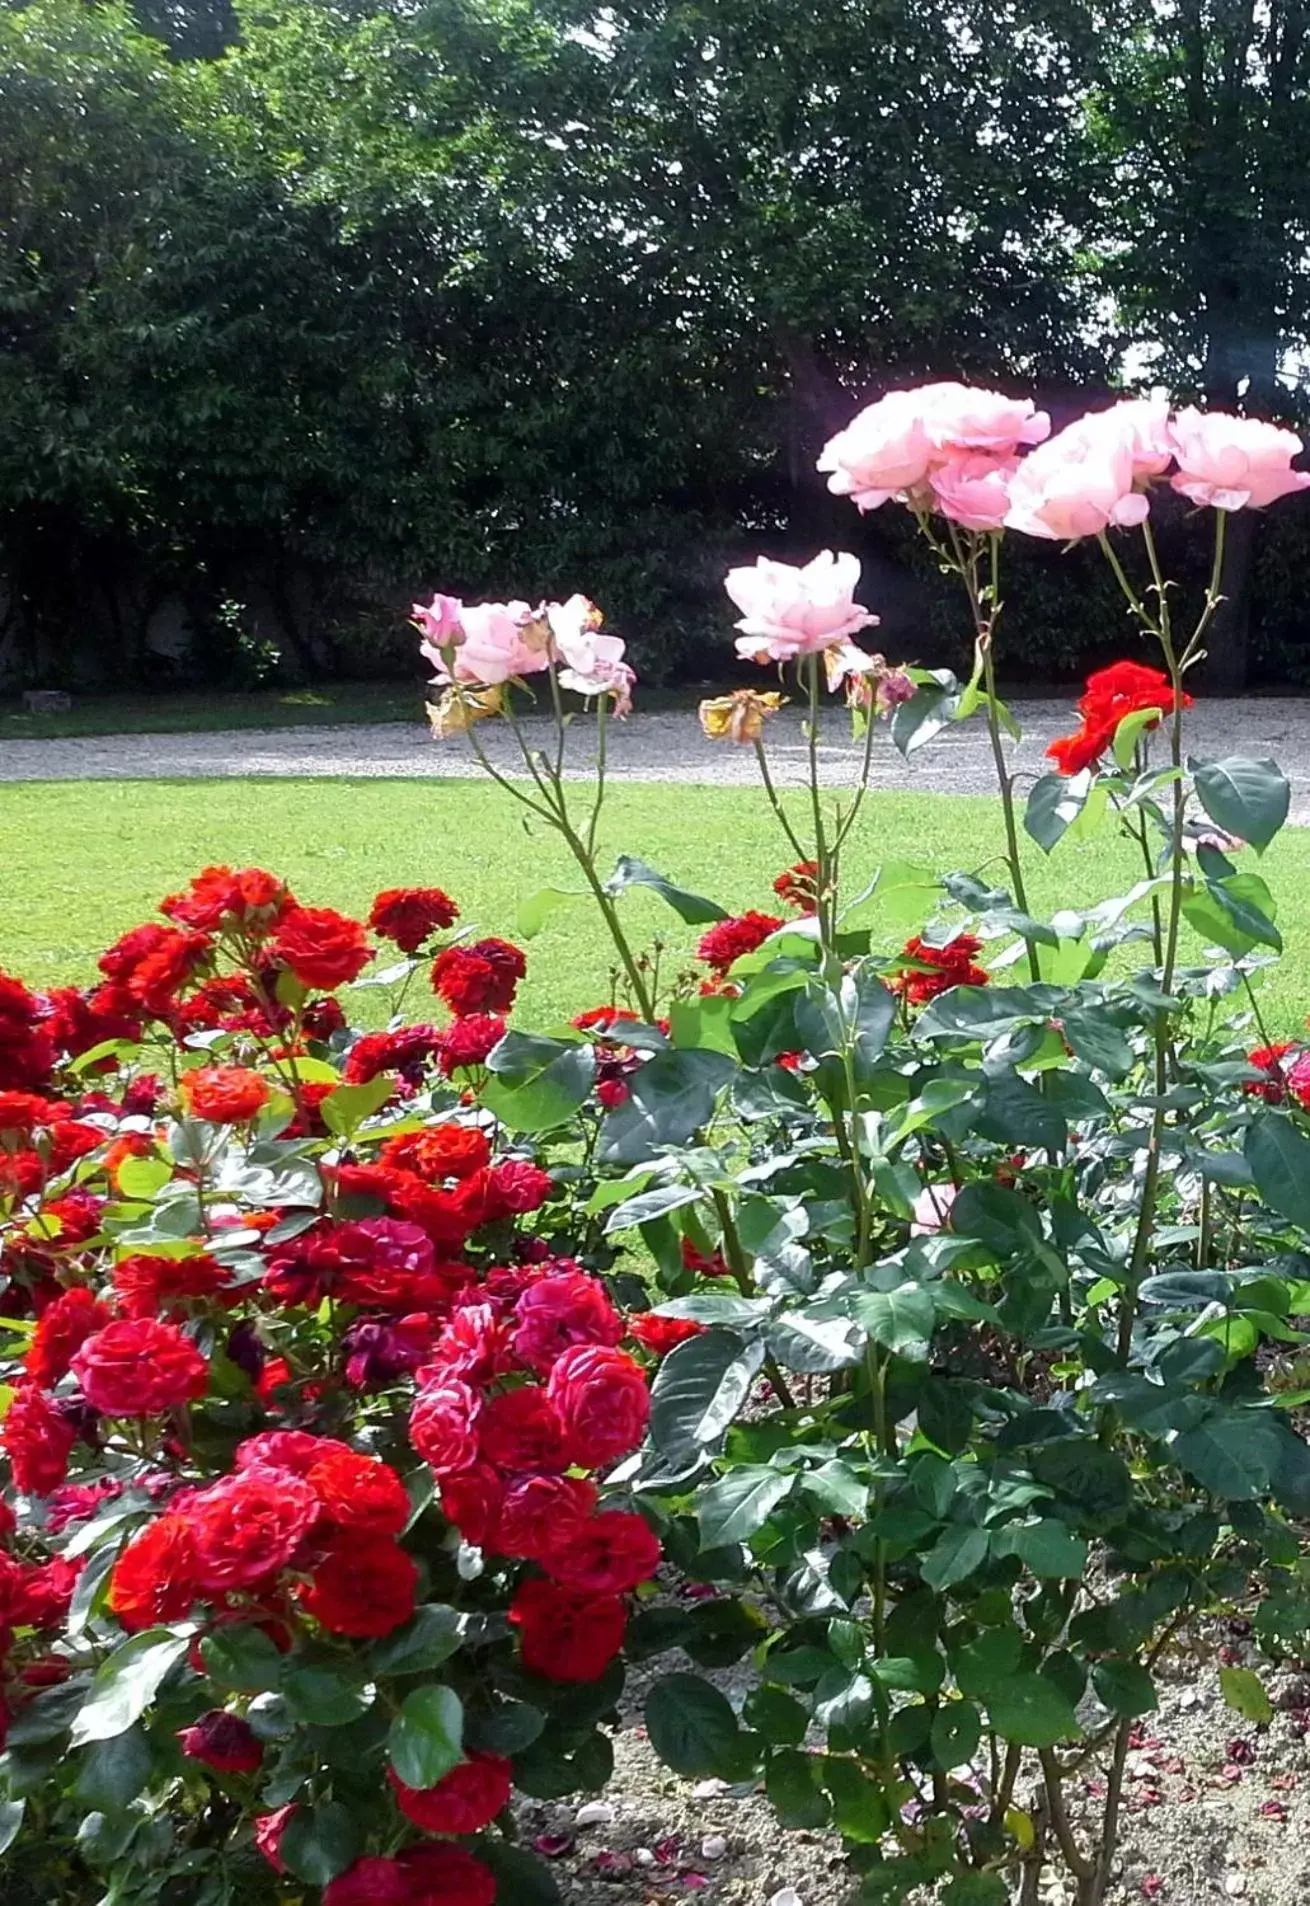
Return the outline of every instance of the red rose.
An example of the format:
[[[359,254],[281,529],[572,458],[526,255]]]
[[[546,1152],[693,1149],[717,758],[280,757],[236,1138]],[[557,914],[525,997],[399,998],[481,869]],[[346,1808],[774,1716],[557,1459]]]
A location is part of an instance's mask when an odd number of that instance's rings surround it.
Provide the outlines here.
[[[457,1528],[465,1541],[477,1547],[490,1548],[505,1554],[497,1534],[504,1491],[498,1472],[485,1463],[478,1463],[456,1474],[443,1476],[440,1485],[440,1507],[447,1520]]]
[[[390,1032],[362,1034],[352,1046],[346,1058],[343,1077],[347,1083],[365,1083],[384,1071],[395,1071],[410,1084],[416,1086],[421,1083],[428,1064],[435,1056],[442,1036],[436,1027],[428,1026],[409,1026]]]
[[[444,1250],[460,1250],[483,1218],[476,1209],[471,1209],[470,1187],[477,1187],[488,1174],[480,1173],[450,1189],[430,1186],[414,1174],[379,1167],[353,1167],[355,1174],[371,1169],[386,1180],[386,1195],[392,1210],[422,1229],[437,1246]]]
[[[410,1906],[492,1906],[498,1895],[496,1878],[485,1864],[460,1847],[447,1844],[422,1844],[403,1850],[397,1857],[397,1863],[405,1872],[414,1890],[409,1896]]]
[[[409,1422],[409,1439],[412,1446],[438,1477],[468,1469],[478,1458],[477,1418],[482,1405],[469,1385],[452,1376],[425,1388],[416,1401]]]
[[[387,1773],[401,1811],[413,1824],[432,1834],[456,1836],[472,1835],[494,1820],[509,1802],[512,1789],[512,1770],[509,1761],[495,1754],[473,1753],[432,1787],[417,1790],[404,1785],[390,1768]]]
[[[650,1311],[630,1317],[628,1325],[629,1334],[652,1354],[662,1357],[679,1344],[702,1332],[704,1327],[695,1321],[662,1316]]]
[[[526,973],[526,959],[519,949],[501,939],[489,938],[446,948],[437,957],[431,970],[431,983],[434,991],[457,1016],[506,1013],[512,1007],[518,982]]]
[[[112,1281],[123,1312],[131,1319],[147,1319],[172,1306],[192,1300],[203,1301],[230,1293],[231,1272],[206,1252],[179,1258],[142,1253],[121,1259],[112,1267]]]
[[[315,1569],[310,1583],[296,1590],[303,1607],[331,1633],[359,1637],[376,1637],[389,1634],[414,1613],[418,1570],[412,1558],[393,1541],[381,1540],[364,1543],[350,1531],[330,1546],[324,1559]]]
[[[917,936],[905,943],[902,953],[917,964],[893,976],[888,983],[891,990],[901,994],[912,1004],[923,1004],[956,986],[982,987],[988,984],[989,975],[974,963],[982,950],[982,942],[972,934],[958,933],[942,946],[929,945]]]
[[[206,963],[212,953],[213,943],[208,934],[164,927],[153,946],[126,976],[126,991],[136,1009],[148,1015],[165,1016],[171,1009],[178,994]]]
[[[44,1564],[31,1566],[24,1572],[19,1600],[9,1618],[14,1625],[43,1629],[61,1626],[67,1617],[72,1597],[85,1562],[84,1558],[56,1557]],[[50,1685],[53,1681],[65,1679],[71,1670],[71,1665],[60,1657],[51,1662],[35,1665],[35,1679],[27,1678],[27,1685]]]
[[[348,1450],[348,1446],[337,1439],[322,1437],[301,1430],[269,1430],[243,1440],[236,1448],[234,1459],[236,1470],[244,1470],[253,1468],[286,1470],[299,1477],[305,1477],[313,1467],[331,1452]]]
[[[607,1467],[633,1451],[643,1438],[651,1404],[644,1371],[626,1352],[602,1346],[577,1345],[564,1352],[551,1371],[546,1393],[565,1431],[570,1461],[589,1468]]]
[[[732,1271],[721,1250],[715,1249],[708,1255],[699,1252],[689,1238],[683,1238],[681,1245],[681,1258],[684,1268],[698,1275],[717,1277],[731,1277]]]
[[[356,979],[374,953],[363,926],[331,909],[294,906],[282,919],[271,945],[272,956],[292,971],[305,987],[329,990]]]
[[[376,895],[367,922],[379,935],[392,941],[404,952],[413,955],[435,931],[450,928],[459,916],[459,907],[440,888],[388,889]]]
[[[234,1473],[188,1499],[185,1512],[192,1529],[201,1586],[218,1594],[255,1585],[287,1565],[319,1516],[319,1499],[307,1480],[283,1470],[253,1466]]]
[[[406,1870],[394,1859],[378,1856],[363,1856],[326,1886],[322,1895],[322,1906],[413,1906],[423,1896],[417,1893]]]
[[[510,1350],[508,1321],[499,1317],[492,1305],[484,1304],[461,1305],[451,1313],[433,1350],[431,1368],[434,1373],[455,1377],[471,1385],[482,1387],[513,1367],[514,1360]]]
[[[147,1318],[117,1322],[88,1337],[72,1360],[71,1367],[88,1401],[105,1415],[123,1417],[155,1415],[202,1397],[208,1383],[208,1364],[188,1337],[177,1326]]]
[[[284,1874],[287,1869],[280,1855],[280,1841],[288,1822],[297,1810],[296,1803],[289,1803],[270,1814],[259,1816],[254,1820],[254,1843],[257,1849],[278,1874]]]
[[[160,903],[160,912],[186,926],[213,932],[230,923],[239,924],[248,931],[267,932],[289,907],[295,904],[284,882],[277,876],[258,868],[235,871],[223,866],[211,866],[194,876],[185,892],[169,896]]]
[[[592,1681],[598,1678],[622,1647],[627,1618],[625,1606],[620,1597],[579,1593],[543,1579],[527,1579],[519,1585],[509,1611],[509,1620],[519,1628],[523,1663],[529,1670],[556,1681]]]
[[[185,1618],[199,1594],[198,1565],[190,1528],[181,1515],[167,1514],[134,1536],[118,1557],[110,1574],[109,1605],[123,1627],[132,1632]]]
[[[697,957],[721,974],[727,972],[737,959],[753,951],[784,924],[782,918],[748,910],[744,915],[718,922],[703,935],[697,947]]]
[[[316,1309],[327,1297],[341,1297],[348,1270],[339,1229],[324,1219],[296,1236],[269,1247],[262,1289],[278,1304]]]
[[[253,1119],[268,1102],[270,1093],[266,1080],[255,1070],[239,1066],[214,1066],[199,1068],[183,1074],[180,1083],[180,1090],[188,1111],[195,1118],[221,1124],[237,1124]]]
[[[34,1382],[44,1388],[53,1388],[68,1372],[73,1356],[86,1338],[112,1322],[112,1313],[85,1288],[78,1286],[64,1292],[44,1310],[37,1324],[24,1359],[24,1367]]]
[[[530,1475],[507,1478],[495,1545],[499,1554],[538,1560],[554,1542],[567,1543],[594,1512],[598,1498],[597,1486],[587,1479],[559,1476]]]
[[[478,1013],[464,1016],[439,1033],[436,1054],[442,1074],[449,1079],[454,1072],[480,1067],[504,1037],[506,1029],[504,1019],[493,1014]]]
[[[28,1381],[17,1388],[0,1428],[0,1440],[8,1457],[15,1486],[24,1494],[46,1495],[59,1486],[67,1474],[69,1459],[77,1432],[38,1385]]]
[[[526,1160],[510,1159],[490,1168],[491,1192],[489,1218],[494,1219],[512,1215],[522,1215],[538,1209],[554,1192],[554,1182],[548,1172]]]
[[[621,1511],[606,1511],[569,1530],[553,1531],[539,1560],[549,1575],[566,1586],[591,1593],[614,1594],[632,1589],[655,1574],[661,1558],[660,1542],[640,1515]]]
[[[1123,660],[1091,674],[1087,680],[1085,692],[1077,704],[1081,726],[1071,734],[1054,740],[1045,751],[1061,775],[1072,776],[1097,763],[1102,755],[1112,744],[1120,722],[1131,714],[1153,709],[1169,715],[1174,711],[1174,692],[1167,674],[1150,666]],[[1193,699],[1184,693],[1181,705],[1190,708]],[[1146,724],[1153,729],[1159,722]]]
[[[234,1773],[253,1773],[259,1771],[263,1758],[263,1750],[249,1723],[239,1716],[220,1709],[213,1709],[203,1714],[189,1727],[178,1731],[177,1737],[187,1758],[197,1760],[219,1772]]]
[[[62,1113],[67,1111],[67,1107],[36,1093],[24,1091],[0,1091],[0,1132],[30,1133],[36,1127],[48,1124]]]
[[[818,861],[806,860],[791,866],[776,878],[772,890],[786,903],[802,914],[811,915],[817,911],[817,878],[819,870]]]
[[[544,1391],[534,1385],[502,1393],[485,1404],[480,1417],[480,1454],[483,1460],[502,1470],[530,1472],[560,1473],[572,1462],[563,1424]]]
[[[354,1531],[362,1535],[393,1536],[401,1534],[410,1517],[411,1504],[402,1481],[395,1471],[377,1458],[347,1449],[331,1449],[308,1471],[304,1481],[317,1496],[324,1516],[337,1528]]]
[[[540,1279],[525,1291],[514,1308],[518,1325],[513,1337],[513,1350],[524,1364],[544,1375],[548,1373],[561,1353],[575,1343],[617,1345],[624,1334],[623,1322],[600,1281],[581,1272],[564,1272]]]
[[[411,1172],[429,1183],[448,1178],[464,1179],[487,1166],[491,1157],[491,1145],[485,1133],[476,1126],[449,1123],[429,1127],[420,1132],[388,1140],[379,1151],[379,1162],[384,1166]]]

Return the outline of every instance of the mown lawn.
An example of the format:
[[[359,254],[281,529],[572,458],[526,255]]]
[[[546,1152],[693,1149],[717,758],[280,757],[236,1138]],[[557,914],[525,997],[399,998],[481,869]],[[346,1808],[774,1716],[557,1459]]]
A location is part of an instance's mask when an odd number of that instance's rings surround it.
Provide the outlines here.
[[[38,986],[91,979],[99,950],[206,863],[261,864],[285,875],[302,901],[361,911],[381,886],[433,883],[447,887],[478,931],[514,937],[517,904],[542,885],[577,885],[567,854],[549,833],[525,830],[520,811],[501,790],[476,781],[337,780],[14,783],[0,787],[0,965]],[[776,823],[755,791],[629,784],[613,786],[602,831],[606,851],[636,853],[673,878],[734,908],[774,909],[770,880],[789,858]],[[882,859],[911,860],[938,870],[983,868],[1000,881],[998,805],[991,798],[887,793],[869,796],[850,858],[850,878],[861,883]],[[522,1021],[545,1023],[608,996],[610,960],[603,932],[588,900],[556,913],[529,948],[529,977],[521,993]],[[1286,1031],[1300,1028],[1310,1007],[1310,831],[1289,829],[1271,847],[1261,868],[1277,894],[1287,956],[1266,986],[1268,1020]],[[1030,900],[1038,914],[1063,906],[1085,907],[1134,883],[1140,867],[1126,844],[1109,838],[1084,845],[1064,843],[1048,861],[1029,843]],[[623,901],[635,940],[665,936],[665,963],[677,968],[696,936],[653,896],[630,892]],[[356,1016],[372,1020],[384,1007],[379,993],[361,993]]]

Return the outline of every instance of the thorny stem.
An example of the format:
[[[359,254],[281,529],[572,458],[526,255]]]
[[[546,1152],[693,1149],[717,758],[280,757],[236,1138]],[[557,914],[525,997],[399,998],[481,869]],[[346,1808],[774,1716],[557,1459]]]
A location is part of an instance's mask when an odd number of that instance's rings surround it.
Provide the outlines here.
[[[764,789],[771,806],[791,846],[801,861],[809,858],[808,851],[793,827],[782,805],[768,766],[766,751],[762,739],[757,737],[753,743]]]
[[[711,1194],[722,1231],[725,1256],[742,1296],[750,1297],[756,1293],[728,1197],[722,1189],[714,1187]],[[764,1367],[770,1383],[782,1406],[788,1410],[796,1407],[795,1399],[773,1354],[765,1354]]]

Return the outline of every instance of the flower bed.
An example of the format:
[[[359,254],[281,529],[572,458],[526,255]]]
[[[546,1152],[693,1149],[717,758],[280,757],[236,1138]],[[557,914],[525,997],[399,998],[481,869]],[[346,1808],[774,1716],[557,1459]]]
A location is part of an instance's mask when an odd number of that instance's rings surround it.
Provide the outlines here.
[[[1250,866],[1286,818],[1288,785],[1271,761],[1188,759],[1185,682],[1219,602],[1226,515],[1301,487],[1290,435],[1250,422],[1122,404],[1052,439],[1035,406],[951,384],[882,400],[833,441],[821,466],[863,508],[899,497],[969,594],[978,640],[971,679],[889,665],[854,640],[873,624],[851,556],[732,571],[743,653],[778,668],[809,705],[810,794],[784,801],[770,776],[767,729],[784,691],[740,690],[701,709],[707,735],[755,751],[787,864],[758,908],[736,917],[632,855],[601,871],[606,721],[631,704],[633,673],[591,604],[430,604],[416,612],[439,685],[435,732],[468,740],[542,690],[558,733],[505,787],[576,859],[580,886],[526,895],[515,933],[530,941],[562,906],[593,904],[615,947],[614,994],[555,1028],[512,1024],[524,950],[471,927],[440,888],[379,893],[366,923],[302,901],[268,871],[208,868],[103,954],[95,984],[42,996],[0,977],[0,1296],[6,1488],[0,1503],[0,1840],[20,1884],[69,1902],[304,1900],[335,1906],[476,1906],[552,1898],[550,1870],[513,1839],[511,1791],[546,1801],[605,1786],[627,1664],[656,1664],[643,1712],[655,1752],[680,1775],[759,1785],[783,1827],[837,1829],[862,1902],[937,1887],[948,1906],[1034,1900],[1052,1863],[1091,1906],[1108,1887],[1130,1745],[1179,1630],[1207,1612],[1240,1613],[1273,1655],[1299,1656],[1310,1621],[1298,1521],[1310,1508],[1310,1453],[1296,1431],[1310,1211],[1306,1055],[1262,1026],[1259,984],[1279,945],[1274,895]],[[1127,660],[1096,674],[1019,814],[994,676],[1003,532],[1099,538],[1160,665]],[[1005,864],[944,873],[892,857],[859,895],[841,877],[879,732],[908,751],[975,715],[989,724],[1006,827]],[[1105,825],[1124,828],[1143,858],[1133,891],[1033,917],[1024,856]],[[1216,570],[1186,627],[1149,530],[1154,485],[1215,509]],[[866,749],[860,784],[835,799],[820,790],[818,711],[825,688],[843,692]],[[684,951],[632,944],[622,898],[634,886],[660,894],[686,930]],[[595,704],[597,778],[568,780],[569,693]],[[342,1000],[358,985],[391,989],[388,1029],[356,1034]],[[1251,1720],[1269,1712],[1255,1671],[1223,1663],[1224,1696]],[[744,1663],[735,1703],[702,1673],[658,1668],[673,1647],[704,1671]],[[1067,1797],[1090,1768],[1101,1785],[1091,1827]],[[1136,525],[1144,532],[1147,582],[1110,532]]]

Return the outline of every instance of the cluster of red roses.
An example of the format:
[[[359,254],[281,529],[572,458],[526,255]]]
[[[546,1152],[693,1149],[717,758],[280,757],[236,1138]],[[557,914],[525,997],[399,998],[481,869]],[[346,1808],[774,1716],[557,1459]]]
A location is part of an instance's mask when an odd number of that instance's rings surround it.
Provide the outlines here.
[[[1061,775],[1072,776],[1096,764],[1113,743],[1120,723],[1130,715],[1155,710],[1158,715],[1146,726],[1155,727],[1160,717],[1174,713],[1175,694],[1168,676],[1156,668],[1130,661],[1119,661],[1088,676],[1084,693],[1076,705],[1081,724],[1072,734],[1055,739],[1045,751]],[[1192,697],[1183,694],[1183,707],[1192,706]]]
[[[629,1328],[600,1280],[515,1224],[555,1194],[552,1176],[527,1157],[499,1152],[477,1112],[431,1110],[428,1093],[482,1063],[503,1035],[525,960],[501,940],[432,946],[459,913],[440,889],[392,890],[374,900],[367,925],[410,958],[425,950],[450,1022],[351,1037],[333,989],[358,977],[374,951],[365,925],[327,909],[302,907],[271,873],[209,868],[104,954],[97,986],[42,995],[0,975],[0,1309],[23,1352],[0,1373],[13,1394],[0,1429],[10,1495],[0,1491],[0,1747],[9,1714],[84,1665],[65,1623],[89,1553],[109,1562],[93,1606],[130,1635],[185,1620],[208,1632],[254,1622],[283,1653],[386,1637],[413,1616],[424,1575],[407,1537],[414,1522],[402,1429],[437,1478],[441,1516],[498,1571],[524,1666],[560,1683],[597,1678],[622,1645],[628,1593],[656,1569],[660,1544],[640,1516],[602,1504],[599,1476],[640,1443],[650,1406],[645,1369],[620,1346]],[[325,1906],[490,1906],[495,1879],[470,1850],[439,1840],[357,1860],[325,1888]],[[400,1816],[430,1836],[463,1836],[489,1825],[510,1796],[510,1763],[475,1751],[432,1789],[389,1783]],[[265,1750],[240,1701],[227,1694],[177,1735],[186,1758],[221,1775],[257,1775]],[[322,1108],[334,1091],[384,1078],[379,1137],[353,1123],[350,1143],[332,1141]],[[276,1869],[293,1801],[257,1822],[255,1841]],[[150,1231],[152,1200],[166,1194],[186,1216],[185,1229]],[[297,1195],[279,1202],[277,1157],[300,1163]],[[82,1540],[104,1513],[118,1516],[107,1538]],[[615,1071],[641,1059],[615,1045]],[[316,1158],[317,1205],[302,1172]]]
[[[982,951],[982,943],[974,934],[959,932],[942,945],[931,945],[917,935],[905,943],[901,953],[909,964],[892,974],[887,983],[911,1005],[922,1005],[956,986],[982,987],[989,983],[989,974],[976,963]]]

